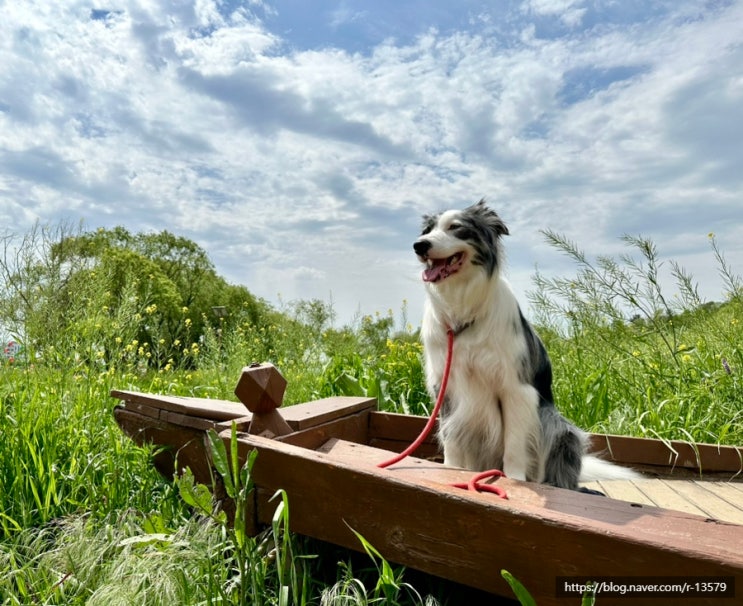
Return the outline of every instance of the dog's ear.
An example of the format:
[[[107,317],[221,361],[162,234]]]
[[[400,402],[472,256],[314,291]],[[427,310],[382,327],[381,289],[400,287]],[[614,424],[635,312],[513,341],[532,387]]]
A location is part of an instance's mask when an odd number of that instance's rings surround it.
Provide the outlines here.
[[[509,231],[507,227],[500,217],[494,212],[492,212],[493,217],[489,221],[491,227],[495,232],[499,236],[505,235],[509,235]]]
[[[432,231],[435,226],[438,219],[438,215],[431,215],[425,214],[422,218],[421,234],[424,235]]]
[[[469,208],[482,217],[491,231],[497,236],[509,235],[509,230],[503,221],[495,211],[488,207],[485,198],[481,198],[478,202]]]

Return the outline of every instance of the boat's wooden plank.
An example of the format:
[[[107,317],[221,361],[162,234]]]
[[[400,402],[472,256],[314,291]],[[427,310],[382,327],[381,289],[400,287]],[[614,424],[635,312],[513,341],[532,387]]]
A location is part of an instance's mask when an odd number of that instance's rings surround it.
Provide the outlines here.
[[[250,414],[242,403],[216,399],[209,399],[181,396],[155,395],[131,391],[113,390],[110,395],[125,401],[127,406],[136,406],[143,413],[160,419],[162,413],[153,411],[166,411],[175,414],[170,417],[174,422],[178,415],[207,419],[217,422],[231,421],[240,419],[244,421],[250,418]],[[364,410],[370,410],[376,407],[375,398],[338,396],[281,408],[280,413],[290,426],[297,431]]]
[[[608,460],[630,465],[635,464],[665,467],[678,467],[692,469],[701,469],[702,473],[709,472],[728,472],[732,475],[743,473],[743,447],[706,444],[697,444],[680,441],[663,441],[654,439],[600,434],[590,434],[589,439],[589,450]]]
[[[723,482],[680,480],[642,479],[640,480],[605,480],[598,482],[582,483],[586,487],[601,491],[611,498],[634,503],[639,503],[717,519],[724,521],[743,525],[743,494],[736,488],[736,484]],[[690,483],[704,490],[691,493],[684,483]]]
[[[113,390],[110,396],[124,400],[126,403],[142,404],[159,409],[217,421],[234,419],[245,415],[247,409],[239,402],[232,402],[223,400],[186,397],[182,396],[156,395],[130,391]]]
[[[520,502],[539,508],[548,508],[560,513],[581,516],[586,516],[585,503],[579,503],[581,495],[571,491],[562,490],[547,486],[525,482],[516,482],[503,477],[499,482],[509,487],[508,493],[515,491]],[[409,457],[390,467],[389,471],[419,480],[425,480],[442,484],[446,487],[454,483],[467,482],[473,475],[471,471],[451,467],[415,457]],[[338,460],[362,466],[374,467],[391,457],[389,452],[360,444],[332,438],[316,450]],[[621,499],[614,500],[600,497],[592,503],[591,519],[596,520],[615,522],[637,518],[637,512],[644,505],[656,507],[645,495],[638,495],[637,491],[625,490],[623,494],[638,498],[628,501]],[[596,482],[597,490],[604,488],[604,482]],[[668,515],[684,514],[668,511]]]
[[[702,517],[651,507],[637,506],[621,501],[559,489],[549,486],[501,478],[497,481],[507,488],[509,499],[501,503],[507,506],[512,502],[536,512],[550,511],[555,514],[573,516],[596,523],[625,526],[642,520],[641,525],[654,529],[651,534],[658,534],[658,521],[662,519],[679,521],[706,528],[710,525]],[[386,469],[378,469],[380,473],[436,484],[441,490],[459,495],[466,492],[459,489],[449,488],[450,484],[468,480],[472,475],[472,471],[448,467],[441,464],[413,457],[409,457]],[[338,464],[376,470],[376,466],[389,458],[390,452],[343,440],[331,439],[316,452],[311,453],[307,456],[324,455]],[[727,540],[719,543],[718,539],[725,536],[723,532],[716,534],[716,538],[692,539],[695,545],[706,543],[711,550],[726,549]],[[743,539],[743,528],[734,527],[739,533]],[[492,495],[477,495],[491,500]],[[739,557],[743,565],[743,553]],[[659,533],[665,535],[667,528]]]
[[[335,396],[311,402],[282,407],[279,412],[295,431],[299,431],[337,419],[364,411],[369,411],[377,407],[376,398],[343,396]]]
[[[418,437],[428,421],[426,417],[417,416],[386,412],[376,411],[370,416],[370,440],[389,441],[399,441],[409,444]],[[425,442],[432,444],[436,444],[435,432],[431,432]]]
[[[136,413],[143,417],[147,417],[155,420],[159,419],[163,409],[150,406],[142,402],[134,401],[126,401],[126,407],[127,409]],[[125,406],[120,404],[116,407],[119,408]]]
[[[244,416],[227,420],[217,421],[215,428],[218,432],[227,429],[231,429],[233,425],[235,426],[237,431],[246,432],[248,431],[250,423],[252,419],[252,413],[246,410]]]
[[[369,423],[369,436],[368,445],[398,453],[406,449],[419,435],[429,420],[425,417],[378,411],[374,411],[370,416]],[[419,458],[432,459],[444,459],[434,432],[433,430],[429,435],[420,445],[415,453]]]
[[[666,483],[682,497],[687,499],[694,505],[705,512],[706,515],[714,519],[723,520],[734,519],[740,514],[739,510],[726,501],[691,480],[678,481],[660,480]]]
[[[309,449],[314,450],[332,438],[337,438],[357,443],[364,443],[368,441],[368,410],[361,410],[355,414],[332,420],[326,423],[312,427],[276,438],[279,441]]]
[[[739,482],[716,482],[697,480],[695,483],[713,492],[726,500],[732,505],[738,509],[743,510],[743,483]]]
[[[631,481],[611,480],[603,480],[597,482],[600,491],[610,498],[638,504],[653,506],[660,506],[651,499]]]
[[[695,481],[694,483],[706,490],[728,504],[731,508],[720,511],[725,515],[724,520],[731,521],[743,525],[743,493],[736,489],[733,483],[723,482]]]
[[[633,480],[634,485],[647,496],[656,506],[706,517],[706,513],[697,507],[687,499],[678,494],[672,487],[675,481],[667,483],[657,479]]]
[[[382,440],[373,438],[367,443],[372,446],[394,453],[399,453],[403,451],[410,445],[411,441],[397,440]],[[425,440],[415,451],[416,456],[420,458],[431,460],[443,461],[443,456],[437,444]]]
[[[376,398],[337,396],[306,403],[298,404],[280,408],[279,412],[288,425],[297,433],[313,428],[360,414],[367,414],[376,407]],[[237,424],[238,431],[246,431],[252,414],[248,413],[246,417],[234,420]],[[232,421],[223,421],[220,426],[226,429],[230,428]],[[308,443],[300,445],[310,448],[314,447]],[[364,434],[365,440],[367,435],[365,430]]]
[[[208,483],[211,477],[209,464],[203,442],[204,433],[203,429],[174,425],[164,420],[143,416],[135,411],[119,405],[114,411],[114,417],[123,432],[139,445],[152,444],[161,447],[153,455],[153,464],[159,472],[167,478],[172,478],[176,469],[175,465],[177,460],[179,469],[189,466],[199,482]]]
[[[743,494],[743,481],[741,481],[741,478],[738,478],[734,481],[726,482],[727,485],[732,489],[736,490],[742,494]]]
[[[743,473],[743,447],[723,446],[708,444],[696,444],[680,441],[663,441],[654,439],[602,434],[589,434],[589,451],[607,460],[631,467],[635,466],[642,472],[648,472],[650,476],[658,475],[665,476],[695,477],[701,471],[701,475],[711,474],[729,479]],[[370,418],[370,444],[399,452],[417,437],[428,419],[422,417],[374,411]],[[436,439],[432,433],[424,444],[425,452],[424,457],[433,456],[437,451]]]
[[[325,448],[331,452],[316,452],[256,436],[241,435],[238,442],[241,459],[254,447],[259,451],[252,474],[261,495],[284,488],[292,505],[291,526],[297,532],[354,549],[362,549],[351,528],[359,532],[389,560],[510,597],[512,593],[496,571],[504,567],[526,584],[541,606],[562,604],[555,594],[556,577],[588,574],[605,577],[648,575],[728,575],[740,577],[743,572],[743,527],[710,521],[696,516],[626,503],[606,498],[505,479],[499,480],[509,493],[509,500],[448,487],[448,482],[470,473],[425,461],[407,459],[389,469],[378,469],[374,464],[390,454],[364,446],[336,443]],[[256,510],[260,522],[269,523],[276,505],[259,498]],[[719,597],[694,603],[722,604]]]
[[[161,410],[159,419],[174,426],[194,429],[198,429],[204,431],[218,427],[218,423],[214,420],[165,410]]]

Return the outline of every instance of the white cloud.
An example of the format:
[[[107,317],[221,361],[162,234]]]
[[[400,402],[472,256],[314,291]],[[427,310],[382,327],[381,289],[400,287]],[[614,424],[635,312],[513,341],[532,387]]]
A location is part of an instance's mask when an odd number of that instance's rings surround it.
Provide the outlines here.
[[[522,8],[525,12],[540,16],[554,16],[559,18],[565,25],[573,27],[580,24],[587,10],[584,6],[586,0],[529,0],[523,3]]]
[[[174,229],[204,246],[227,277],[270,299],[333,296],[343,320],[358,310],[397,308],[407,298],[415,321],[421,297],[416,264],[410,249],[420,214],[489,197],[512,228],[510,263],[513,282],[526,286],[535,262],[559,270],[561,264],[540,240],[539,229],[561,229],[590,251],[620,250],[617,238],[626,231],[653,233],[674,252],[714,230],[733,261],[743,258],[735,217],[743,172],[738,149],[743,121],[742,31],[743,9],[740,2],[696,14],[686,5],[627,24],[613,13],[602,22],[599,3],[535,0],[508,14],[486,13],[486,5],[473,8],[469,27],[448,31],[425,26],[404,45],[382,36],[367,54],[330,45],[304,50],[268,27],[277,11],[264,3],[229,11],[226,4],[206,0],[180,7],[152,0],[113,3],[111,10],[93,14],[88,4],[29,2],[4,5],[0,31],[0,223],[21,230],[34,218],[83,217],[90,226],[123,224],[131,229]],[[544,34],[544,20],[563,30]],[[260,9],[268,16],[259,21],[250,11]],[[352,12],[330,18],[349,22]]]
[[[359,21],[363,21],[369,15],[368,11],[362,10],[356,10],[352,8],[345,2],[341,2],[338,7],[331,12],[330,25],[335,28]]]

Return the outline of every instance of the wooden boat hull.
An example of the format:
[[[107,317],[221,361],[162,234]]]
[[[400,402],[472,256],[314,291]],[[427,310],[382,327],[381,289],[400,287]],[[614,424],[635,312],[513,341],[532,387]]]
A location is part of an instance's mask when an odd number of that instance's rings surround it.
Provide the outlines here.
[[[472,472],[445,467],[435,460],[438,453],[435,442],[426,441],[415,455],[385,470],[376,465],[401,450],[419,433],[426,419],[376,412],[373,398],[334,398],[281,409],[293,433],[273,438],[246,433],[251,418],[239,404],[220,402],[220,414],[211,414],[209,402],[125,392],[112,393],[125,402],[114,413],[122,429],[136,440],[170,446],[168,461],[161,452],[160,469],[172,475],[174,458],[180,466],[189,465],[199,481],[208,482],[210,465],[202,437],[209,426],[218,431],[229,447],[233,422],[237,433],[240,459],[254,449],[259,452],[252,474],[257,488],[249,522],[255,531],[271,521],[276,503],[268,500],[280,488],[286,491],[291,505],[290,525],[293,531],[357,550],[362,548],[352,529],[364,536],[386,559],[502,596],[513,596],[499,572],[504,568],[525,584],[540,605],[566,603],[559,595],[560,579],[633,577],[640,582],[650,574],[686,581],[705,577],[726,578],[729,587],[737,581],[739,594],[743,580],[743,525],[690,513],[502,478],[497,482],[508,492],[508,499],[453,488],[450,484],[467,480]],[[743,469],[742,451],[738,448],[594,435],[591,446],[608,459],[638,467],[651,476],[685,479],[698,476],[731,479]],[[693,604],[735,603],[717,593],[690,599]],[[740,491],[739,482],[731,490]]]

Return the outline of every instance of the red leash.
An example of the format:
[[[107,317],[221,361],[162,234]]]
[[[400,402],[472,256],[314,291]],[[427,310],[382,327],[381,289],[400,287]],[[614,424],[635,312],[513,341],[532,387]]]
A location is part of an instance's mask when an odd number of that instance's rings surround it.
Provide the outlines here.
[[[450,372],[453,353],[454,333],[452,329],[447,329],[447,353],[445,366],[441,384],[434,408],[424,428],[419,435],[404,451],[388,460],[378,464],[378,468],[386,468],[402,460],[413,453],[428,436],[434,427],[444,400]],[[508,499],[507,495],[504,489],[492,484],[486,484],[481,481],[487,478],[506,477],[501,470],[488,470],[477,474],[466,483],[456,483],[451,486],[481,492],[489,492],[497,495],[501,498]]]

